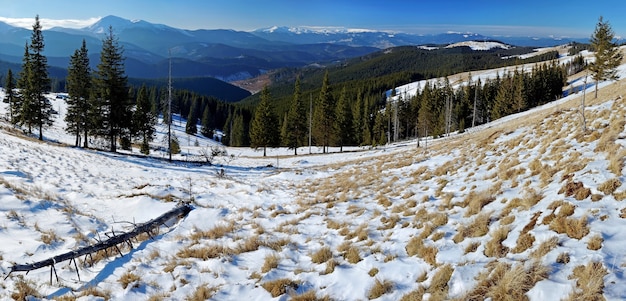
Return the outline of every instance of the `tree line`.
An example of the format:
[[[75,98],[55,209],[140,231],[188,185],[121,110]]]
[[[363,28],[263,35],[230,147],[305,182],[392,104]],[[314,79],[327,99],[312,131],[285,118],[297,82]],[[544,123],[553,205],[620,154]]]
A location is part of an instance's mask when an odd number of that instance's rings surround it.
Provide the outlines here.
[[[266,87],[261,94],[261,100],[251,117],[249,142],[252,147],[284,146],[293,149],[296,155],[298,147],[308,145],[310,119],[312,143],[326,152],[329,146],[342,147],[346,145],[380,145],[394,141],[426,136],[438,136],[457,131],[463,131],[468,127],[478,125],[552,101],[561,97],[563,87],[566,82],[566,71],[564,67],[553,61],[548,63],[537,64],[529,71],[518,69],[498,75],[493,79],[472,81],[471,74],[467,84],[455,90],[447,78],[426,82],[414,95],[409,97],[402,91],[392,90],[388,98],[376,99],[365,97],[363,93],[349,94],[344,86],[338,93],[332,93],[327,72],[323,79],[321,89],[314,101],[302,96],[300,89],[300,79],[296,80],[293,96],[289,109],[281,119],[273,113],[271,95]],[[226,133],[230,132],[235,137],[241,137],[245,135],[246,124],[231,127],[227,124]],[[234,117],[236,123],[243,123],[245,119],[241,117]],[[243,144],[244,140],[230,141]]]
[[[67,93],[66,131],[75,136],[75,145],[85,147],[104,147],[114,152],[118,149],[118,143],[122,149],[130,149],[133,141],[141,145],[141,152],[147,154],[150,150],[149,144],[155,137],[157,117],[162,114],[165,123],[172,122],[165,114],[165,108],[168,104],[168,91],[164,88],[148,87],[144,84],[139,87],[130,85],[124,71],[123,51],[111,26],[104,39],[99,63],[95,70],[91,69],[88,51],[84,39],[81,47],[74,52],[70,59],[65,86]],[[45,95],[51,89],[51,81],[48,75],[47,58],[43,55],[44,43],[39,16],[36,16],[30,41],[26,44],[21,71],[17,77],[9,68],[5,81],[6,94],[3,101],[9,104],[9,119],[12,124],[25,127],[27,133],[32,134],[34,129],[38,130],[38,138],[43,141],[43,129],[52,124],[57,113]],[[232,105],[223,102],[215,98],[180,89],[172,91],[171,111],[187,117],[186,132],[190,134],[200,133],[208,137],[213,137],[213,130],[223,127]]]

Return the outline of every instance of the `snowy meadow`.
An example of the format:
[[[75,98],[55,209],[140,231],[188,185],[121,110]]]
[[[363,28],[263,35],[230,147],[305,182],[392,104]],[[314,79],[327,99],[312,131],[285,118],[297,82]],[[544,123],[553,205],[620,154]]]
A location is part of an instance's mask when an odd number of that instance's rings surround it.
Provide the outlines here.
[[[428,147],[413,141],[371,149],[354,148],[345,153],[319,154],[319,148],[300,148],[296,157],[290,149],[270,149],[265,159],[260,152],[245,148],[225,148],[227,155],[217,156],[212,165],[184,162],[217,143],[201,137],[185,137],[184,128],[174,127],[184,150],[174,163],[163,160],[164,154],[153,151],[154,159],[127,153],[111,153],[70,147],[74,138],[63,133],[64,100],[49,96],[59,114],[52,128],[45,131],[46,143],[33,140],[3,121],[0,136],[0,271],[6,279],[0,285],[0,300],[31,295],[43,300],[394,300],[590,300],[601,297],[614,301],[626,298],[625,266],[626,218],[624,175],[626,105],[622,98],[626,81],[602,83],[598,99],[587,93],[587,132],[581,131],[580,92],[551,104],[448,137],[428,141]],[[58,278],[50,283],[51,269],[44,268],[27,273],[10,273],[12,265],[36,262],[91,244],[156,217],[182,203],[190,203],[194,208],[187,216],[163,226],[151,237],[141,237],[115,251],[94,254],[94,261],[80,258],[76,266],[64,262],[54,265]],[[0,104],[0,113],[6,112],[6,104]]]

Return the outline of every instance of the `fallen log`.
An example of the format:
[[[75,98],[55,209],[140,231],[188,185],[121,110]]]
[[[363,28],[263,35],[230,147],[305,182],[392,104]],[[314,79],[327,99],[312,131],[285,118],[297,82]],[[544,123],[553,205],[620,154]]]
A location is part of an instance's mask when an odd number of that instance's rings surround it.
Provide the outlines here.
[[[185,217],[193,208],[189,205],[184,205],[175,208],[154,219],[136,226],[132,231],[113,236],[104,241],[72,251],[52,257],[48,259],[28,264],[18,264],[13,266],[5,279],[9,277],[12,272],[27,272],[49,266],[53,269],[55,264],[58,263],[69,260],[73,260],[84,255],[90,254],[116,246],[121,243],[126,242],[135,237],[143,233],[148,233],[154,229],[164,224],[170,220],[177,217],[180,218]]]

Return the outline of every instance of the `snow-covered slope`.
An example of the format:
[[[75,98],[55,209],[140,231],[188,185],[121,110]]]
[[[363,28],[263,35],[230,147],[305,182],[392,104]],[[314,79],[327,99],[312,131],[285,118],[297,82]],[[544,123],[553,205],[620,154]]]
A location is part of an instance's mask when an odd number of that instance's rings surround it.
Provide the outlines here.
[[[468,47],[476,51],[483,51],[490,50],[495,48],[510,49],[511,46],[500,42],[494,41],[464,41],[462,42],[454,43],[447,46],[445,48]]]
[[[553,107],[513,116],[446,140],[429,141],[427,149],[408,143],[354,153],[284,157],[291,150],[271,150],[269,159],[250,149],[226,149],[231,156],[219,157],[215,166],[202,166],[73,148],[54,143],[42,143],[20,136],[4,122],[0,136],[0,252],[0,271],[6,276],[13,264],[36,262],[94,242],[113,230],[117,233],[164,213],[181,201],[191,202],[195,208],[186,218],[162,230],[152,239],[133,242],[133,248],[102,254],[94,265],[78,261],[80,282],[73,265],[63,262],[55,265],[59,280],[50,284],[50,269],[11,274],[3,283],[0,299],[7,299],[29,287],[44,300],[59,297],[104,296],[113,300],[181,300],[189,298],[220,300],[279,300],[325,298],[336,300],[400,300],[489,298],[499,301],[503,292],[514,299],[526,296],[531,300],[559,300],[576,293],[594,293],[593,283],[603,284],[603,296],[613,301],[626,298],[623,251],[626,221],[624,171],[626,106],[619,96],[626,82],[605,83],[599,97],[586,110],[589,132],[581,134],[577,95],[570,96]],[[49,140],[72,143],[72,138],[63,134],[61,121],[44,133]],[[198,137],[200,147],[193,146],[195,137],[179,137],[190,156],[210,142]],[[63,104],[54,98],[55,106],[63,116]]]

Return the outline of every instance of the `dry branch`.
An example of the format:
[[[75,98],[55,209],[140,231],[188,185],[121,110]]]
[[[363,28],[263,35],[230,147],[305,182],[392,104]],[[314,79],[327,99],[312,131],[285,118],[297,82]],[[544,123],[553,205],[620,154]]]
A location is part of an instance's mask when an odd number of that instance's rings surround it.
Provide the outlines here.
[[[177,207],[165,213],[160,216],[145,223],[137,225],[132,231],[113,236],[108,239],[89,246],[84,247],[79,249],[55,256],[51,258],[30,264],[18,264],[13,266],[5,279],[13,272],[27,272],[49,266],[53,268],[56,263],[58,263],[69,260],[74,260],[84,255],[92,254],[102,250],[117,246],[119,244],[126,242],[135,237],[144,233],[148,233],[154,229],[164,224],[174,218],[181,218],[186,216],[193,208],[189,205],[182,205],[184,206]]]

